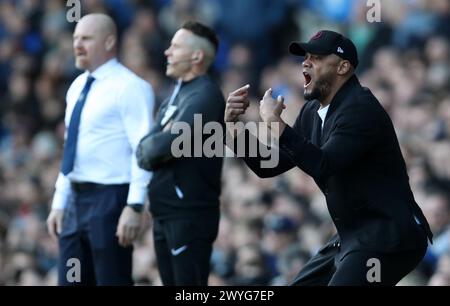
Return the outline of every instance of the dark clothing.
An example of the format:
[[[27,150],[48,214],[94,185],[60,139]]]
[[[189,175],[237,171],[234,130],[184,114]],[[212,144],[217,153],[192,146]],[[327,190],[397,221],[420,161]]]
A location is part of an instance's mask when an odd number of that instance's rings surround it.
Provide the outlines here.
[[[426,251],[426,246],[419,250],[390,253],[378,252],[357,251],[348,253],[340,262],[336,262],[340,249],[339,237],[336,234],[316,255],[312,257],[295,278],[290,285],[297,286],[347,286],[351,285],[356,286],[393,286],[398,283],[401,279],[415,268],[422,259]],[[379,260],[379,281],[368,281],[368,275],[373,276],[370,269],[374,267],[369,260],[372,258]]]
[[[132,247],[121,247],[115,234],[117,229],[118,220],[126,203],[129,185],[100,185],[92,184],[90,185],[74,186],[73,198],[65,209],[63,226],[59,241],[59,247],[60,253],[58,267],[58,279],[59,285],[133,285],[132,274]],[[68,260],[72,258],[79,259],[80,282],[70,282],[71,278],[66,276],[76,276],[76,271],[70,269],[77,267]]]
[[[208,279],[210,268],[210,258],[212,250],[212,245],[218,233],[219,218],[219,214],[207,214],[200,218],[166,219],[164,220],[156,219],[154,223],[154,242],[161,278],[164,285],[189,285],[206,286]]]
[[[362,87],[354,75],[339,89],[330,104],[322,132],[320,118],[317,113],[320,105],[318,101],[308,101],[302,109],[293,127],[286,126],[279,140],[280,161],[277,167],[270,169],[260,168],[260,158],[244,158],[247,164],[259,177],[270,177],[275,176],[297,166],[312,177],[326,197],[327,206],[340,238],[340,251],[336,254],[338,263],[350,252],[358,251],[387,253],[422,250],[427,244],[426,235],[431,241],[432,235],[429,226],[421,210],[415,201],[410,187],[405,163],[403,159],[393,125],[388,115],[369,89]]]
[[[327,286],[336,270],[335,261],[336,256],[339,252],[340,244],[338,235],[334,235],[318,252],[317,254],[312,257],[293,280],[290,285],[307,286]]]
[[[219,200],[221,188],[222,157],[206,157],[203,152],[200,156],[194,154],[210,135],[203,136],[202,130],[208,122],[217,122],[223,130],[223,122],[225,103],[221,90],[211,78],[205,75],[183,83],[171,105],[168,98],[162,105],[158,113],[154,127],[140,142],[137,153],[139,167],[153,171],[153,176],[148,187],[150,209],[155,220],[153,231],[159,271],[164,285],[206,285],[209,272],[209,263],[213,243],[217,235],[219,215]],[[190,129],[187,139],[191,145],[190,156],[175,157],[171,148],[174,141],[183,135],[172,134],[170,130],[163,131],[169,107],[177,107],[171,116],[173,127],[178,123],[188,124]],[[217,146],[222,146],[222,138],[218,138]],[[201,117],[201,121],[193,121],[196,115]],[[181,249],[182,253],[176,254]]]
[[[405,276],[413,270],[417,266],[424,256],[426,251],[426,246],[421,249],[390,253],[367,251],[357,251],[349,253],[344,257],[337,267],[335,272],[327,286],[394,286]],[[371,261],[370,260],[378,260],[376,268]],[[377,272],[379,279],[374,277]],[[378,269],[378,272],[373,271],[374,268]]]
[[[181,136],[170,131],[163,131],[161,121],[164,116],[169,100],[168,98],[162,105],[159,111],[153,128],[148,135],[141,140],[137,152],[139,166],[144,169],[153,171],[153,176],[149,185],[149,199],[151,204],[150,209],[155,218],[167,218],[182,217],[206,210],[218,212],[221,183],[222,157],[186,157],[175,158],[172,154],[171,147],[174,140]],[[223,126],[225,103],[222,92],[215,82],[208,76],[201,76],[188,82],[183,83],[179,92],[174,101],[174,105],[177,109],[173,116],[173,122],[184,122],[188,124],[196,137],[201,136],[201,132],[194,131],[194,114],[201,114],[202,118],[200,129],[208,122],[218,122]],[[200,143],[203,144],[208,135],[205,135]],[[193,156],[195,144],[192,144],[192,156]]]

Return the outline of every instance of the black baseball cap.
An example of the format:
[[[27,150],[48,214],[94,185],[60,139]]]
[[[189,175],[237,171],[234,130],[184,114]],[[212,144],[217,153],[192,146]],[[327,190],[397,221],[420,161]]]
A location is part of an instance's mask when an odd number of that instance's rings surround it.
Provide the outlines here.
[[[358,59],[356,47],[350,39],[336,32],[328,30],[321,30],[314,35],[308,42],[292,42],[289,46],[289,52],[294,55],[303,56],[308,53],[319,55],[324,55],[335,54],[343,59],[347,60],[356,68],[358,64]]]

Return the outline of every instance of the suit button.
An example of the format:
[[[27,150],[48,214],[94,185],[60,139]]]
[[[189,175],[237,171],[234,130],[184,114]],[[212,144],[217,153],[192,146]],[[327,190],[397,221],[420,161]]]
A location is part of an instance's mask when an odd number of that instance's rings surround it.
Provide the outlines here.
[[[328,188],[325,188],[324,190],[324,194],[327,195],[329,195],[329,191]]]

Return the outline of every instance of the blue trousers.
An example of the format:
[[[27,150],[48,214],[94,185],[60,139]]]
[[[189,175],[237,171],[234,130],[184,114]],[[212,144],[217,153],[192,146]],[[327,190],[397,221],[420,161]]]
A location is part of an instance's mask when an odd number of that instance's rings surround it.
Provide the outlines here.
[[[122,248],[118,243],[118,239],[115,235],[119,218],[127,199],[129,184],[123,185],[99,185],[81,190],[74,191],[74,195],[65,210],[62,231],[59,240],[58,284],[63,286],[84,285],[132,285],[132,247]]]

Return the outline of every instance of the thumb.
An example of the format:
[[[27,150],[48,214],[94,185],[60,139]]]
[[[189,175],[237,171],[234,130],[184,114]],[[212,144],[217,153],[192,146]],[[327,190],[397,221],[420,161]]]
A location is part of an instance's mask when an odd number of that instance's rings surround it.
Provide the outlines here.
[[[62,218],[57,218],[56,223],[56,231],[58,235],[60,235],[62,231]]]
[[[272,96],[272,88],[269,88],[265,93],[263,98],[270,97]]]
[[[48,232],[52,238],[56,238],[55,231],[55,223],[51,222],[52,221],[47,221],[47,228]]]
[[[118,222],[118,224],[116,230],[116,236],[118,237],[120,236],[122,231],[122,227],[121,222]]]
[[[285,109],[286,107],[286,105],[284,103],[284,97],[280,95],[277,97],[277,103],[278,101],[281,105],[282,109]]]

